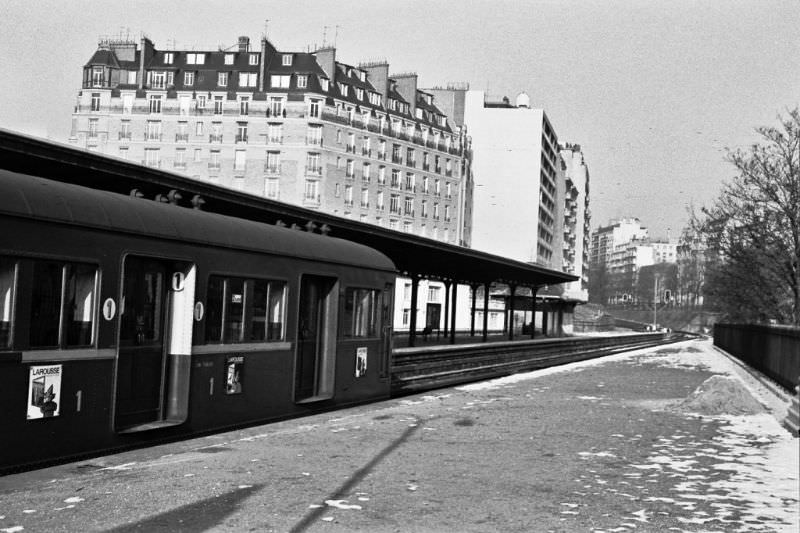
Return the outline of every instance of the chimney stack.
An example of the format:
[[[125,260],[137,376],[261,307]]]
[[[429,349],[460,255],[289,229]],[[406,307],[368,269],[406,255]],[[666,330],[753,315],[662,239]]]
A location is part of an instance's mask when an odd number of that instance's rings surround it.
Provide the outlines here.
[[[245,36],[240,36],[238,39],[238,50],[243,53],[249,51],[249,37]]]

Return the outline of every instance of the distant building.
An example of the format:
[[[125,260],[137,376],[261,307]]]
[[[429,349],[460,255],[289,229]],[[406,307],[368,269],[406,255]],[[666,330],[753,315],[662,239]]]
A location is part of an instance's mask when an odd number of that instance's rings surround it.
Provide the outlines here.
[[[622,245],[626,245],[632,241],[644,241],[649,237],[647,228],[643,227],[638,218],[625,218],[612,222],[606,226],[599,227],[591,234],[590,264],[594,266],[616,264],[620,260],[613,257],[616,249]]]

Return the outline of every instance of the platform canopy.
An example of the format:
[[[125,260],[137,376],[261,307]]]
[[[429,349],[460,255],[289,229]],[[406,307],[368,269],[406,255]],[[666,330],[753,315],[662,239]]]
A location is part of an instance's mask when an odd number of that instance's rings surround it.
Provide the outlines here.
[[[182,175],[136,164],[117,158],[91,152],[68,145],[31,137],[0,129],[0,167],[16,172],[127,195],[131,194],[188,208],[194,208],[270,224],[286,225],[302,231],[325,233],[372,247],[387,255],[394,263],[401,274],[466,284],[506,283],[518,286],[539,287],[578,280],[573,275],[479,251],[344,218],[314,210],[272,200],[192,179]]]

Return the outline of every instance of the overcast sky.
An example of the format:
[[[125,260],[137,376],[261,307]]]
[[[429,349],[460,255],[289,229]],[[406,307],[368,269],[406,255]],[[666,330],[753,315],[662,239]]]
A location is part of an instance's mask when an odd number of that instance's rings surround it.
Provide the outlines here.
[[[213,49],[234,45],[239,34],[257,41],[265,30],[278,51],[300,51],[336,40],[338,61],[353,64],[372,59],[387,59],[392,72],[416,71],[422,88],[459,81],[499,97],[527,91],[534,107],[544,107],[561,141],[581,144],[591,175],[592,228],[606,224],[612,217],[637,216],[655,237],[677,234],[686,221],[686,205],[708,203],[734,171],[724,160],[725,148],[745,147],[755,140],[754,127],[775,124],[777,115],[800,103],[800,5],[797,0],[735,1],[504,1],[273,1],[201,2],[0,0],[3,16],[0,34],[0,127],[63,141],[69,136],[71,110],[81,83],[81,69],[96,49],[98,36],[146,33],[158,47]]]

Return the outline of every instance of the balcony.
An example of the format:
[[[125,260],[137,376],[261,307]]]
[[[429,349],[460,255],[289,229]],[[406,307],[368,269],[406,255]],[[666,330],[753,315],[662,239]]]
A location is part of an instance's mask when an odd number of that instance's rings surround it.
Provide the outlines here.
[[[411,158],[413,159],[408,159],[406,162],[406,166],[416,168],[416,159]]]
[[[184,170],[187,168],[187,163],[184,161],[175,161],[173,164],[174,168]]]
[[[130,141],[132,137],[132,133],[129,131],[125,132],[121,131],[119,132],[118,133],[118,139],[121,141]]]
[[[354,203],[352,199],[348,200],[349,199],[345,199],[344,202],[344,206],[352,208]]]
[[[402,214],[400,208],[398,207],[390,207],[390,213],[400,215]]]
[[[365,182],[369,183],[371,181],[371,177],[368,175],[370,174],[362,173],[362,181]]]
[[[452,177],[453,175],[452,169],[449,169],[445,171],[445,176],[448,177]]]
[[[368,209],[369,207],[369,202],[367,201],[363,201],[360,203],[360,207],[363,208]]]
[[[355,176],[356,174],[355,170],[347,170],[345,174],[345,177],[348,179],[355,179]]]
[[[210,162],[209,161],[208,166],[209,171],[220,171],[222,165],[218,162]]]
[[[238,143],[246,143],[248,142],[248,138],[247,134],[237,134],[235,138],[235,142]]]
[[[268,107],[266,111],[266,118],[286,118],[287,114],[286,109],[273,109]]]
[[[176,133],[175,138],[175,142],[188,142],[189,138],[189,134],[187,133]]]
[[[392,158],[392,162],[396,164],[402,164],[403,162],[401,155],[393,154]]]
[[[376,210],[380,211],[384,211],[385,209],[385,204],[377,204],[376,206]]]
[[[413,217],[414,215],[414,210],[412,209],[410,210],[406,209],[404,215],[407,216]]]
[[[146,160],[142,160],[141,164],[148,167],[155,168],[160,168],[161,164],[161,160],[152,160],[144,159]]]
[[[416,192],[416,186],[411,184],[406,184],[404,189],[406,190],[404,191],[415,192]]]
[[[346,152],[355,154],[356,150],[356,148],[354,144],[349,144],[347,145],[346,146]]]
[[[312,206],[317,207],[321,205],[321,196],[318,194],[307,194],[303,197],[303,205],[308,206]]]
[[[309,145],[319,146],[323,146],[323,140],[321,137],[313,136],[307,136],[306,139],[306,144]]]
[[[430,163],[426,162],[424,162],[422,166],[422,170],[425,171],[430,171]]]
[[[160,133],[145,133],[144,137],[144,141],[151,142],[161,142],[163,139],[163,135]]]
[[[350,121],[349,117],[345,116],[339,116],[333,111],[327,109],[323,109],[321,116],[322,120],[326,120],[327,121],[345,125],[350,125]]]
[[[384,150],[383,152],[379,151],[377,154],[377,159],[386,161],[387,159],[387,154]]]
[[[222,143],[223,139],[223,135],[221,134],[210,134],[209,137],[209,142],[213,142]]]
[[[372,150],[369,148],[365,146],[363,146],[361,152],[362,156],[372,157],[371,156],[372,154]]]
[[[435,173],[441,174],[442,172],[442,167],[437,165],[434,170]]]
[[[306,166],[305,171],[307,175],[321,176],[322,174],[322,167],[320,166]]]
[[[281,166],[279,165],[269,164],[265,164],[264,167],[264,172],[268,174],[280,174],[281,172]]]
[[[282,135],[269,135],[267,138],[267,144],[281,144],[283,143],[283,139]]]

